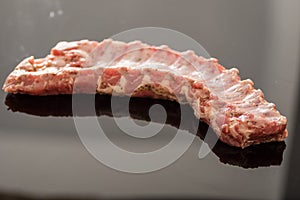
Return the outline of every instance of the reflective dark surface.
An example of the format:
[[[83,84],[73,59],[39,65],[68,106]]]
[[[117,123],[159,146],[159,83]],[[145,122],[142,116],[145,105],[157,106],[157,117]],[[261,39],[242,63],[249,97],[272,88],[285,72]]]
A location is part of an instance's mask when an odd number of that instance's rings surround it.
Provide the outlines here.
[[[288,126],[289,136],[285,142],[254,146],[243,150],[231,147],[219,142],[214,146],[208,144],[213,150],[205,158],[199,159],[198,155],[202,140],[208,129],[206,125],[197,120],[188,106],[183,106],[190,114],[190,118],[183,120],[185,129],[198,136],[188,150],[181,158],[167,168],[147,174],[127,174],[110,169],[93,158],[83,146],[78,136],[72,117],[71,96],[30,97],[26,95],[13,95],[0,92],[1,101],[0,114],[0,199],[129,199],[133,198],[152,199],[188,198],[195,199],[299,199],[300,178],[299,119],[299,85],[300,25],[299,0],[278,1],[257,0],[251,1],[230,0],[184,1],[140,1],[136,0],[114,1],[79,0],[67,1],[1,0],[0,5],[0,70],[1,84],[19,61],[30,55],[44,57],[58,41],[83,39],[100,40],[134,27],[153,26],[169,28],[185,33],[201,43],[212,56],[218,58],[221,64],[227,67],[238,66],[242,79],[251,78],[255,83],[255,87],[262,89],[267,100],[276,104],[280,112],[288,118]],[[111,140],[124,149],[143,152],[160,148],[170,141],[178,129],[180,108],[175,102],[142,99],[130,99],[130,116],[123,112],[121,105],[117,116],[112,117],[108,96],[96,96],[96,111],[99,122],[106,130]],[[114,119],[119,118],[126,120],[133,117],[137,124],[144,125],[150,120],[147,110],[154,104],[164,105],[168,114],[167,123],[158,135],[146,141],[133,139],[122,132],[116,125]],[[90,116],[83,108],[82,116]]]
[[[245,168],[255,168],[264,166],[279,165],[281,164],[284,150],[286,146],[284,142],[275,142],[253,146],[243,149],[229,146],[218,140],[216,144],[212,142],[208,144],[212,150],[219,158],[222,163],[239,166]],[[148,112],[153,105],[162,105],[167,112],[167,118],[165,124],[169,124],[174,127],[179,128],[181,117],[180,112],[189,112],[188,116],[193,116],[189,119],[186,119],[188,123],[183,123],[182,129],[188,130],[192,134],[196,134],[199,138],[204,139],[207,133],[208,125],[194,117],[192,109],[186,105],[180,107],[178,103],[170,101],[138,98],[131,98],[129,101],[129,113],[131,118],[146,121],[156,121],[156,117],[150,119]],[[5,103],[12,112],[23,112],[28,114],[40,116],[44,117],[49,116],[64,117],[69,116],[73,116],[72,109],[72,95],[42,96],[18,95],[8,94],[6,98]],[[112,113],[111,106],[111,96],[103,95],[96,95],[95,100],[95,112],[89,113],[84,109],[86,101],[88,95],[77,95],[76,98],[80,98],[82,105],[80,116],[92,116],[96,113],[97,116],[105,115],[113,117],[123,117],[127,115],[125,107],[128,100],[127,97],[116,97],[120,108],[114,113]],[[151,113],[157,116],[159,111],[156,113]]]

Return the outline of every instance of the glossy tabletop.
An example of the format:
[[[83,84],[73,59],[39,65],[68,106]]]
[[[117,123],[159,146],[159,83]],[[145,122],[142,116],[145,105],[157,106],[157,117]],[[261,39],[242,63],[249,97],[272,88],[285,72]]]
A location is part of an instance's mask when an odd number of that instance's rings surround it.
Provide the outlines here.
[[[299,126],[299,94],[300,26],[299,1],[269,1],[263,0],[245,1],[235,0],[165,1],[127,0],[123,1],[67,0],[40,1],[30,0],[1,0],[0,5],[0,68],[1,86],[7,76],[20,61],[31,54],[37,57],[44,57],[57,42],[87,39],[100,41],[125,30],[138,27],[163,27],[179,31],[191,37],[201,44],[212,56],[218,58],[220,63],[228,68],[238,67],[242,79],[251,78],[254,82],[256,88],[262,89],[267,100],[276,104],[279,111],[288,118],[289,137],[283,142],[277,142],[254,146],[244,149],[231,147],[219,141],[215,144],[208,139],[205,143],[211,151],[204,157],[199,158],[199,150],[207,133],[211,132],[209,127],[195,118],[190,107],[169,101],[134,98],[118,97],[119,107],[112,113],[111,96],[95,95],[95,112],[91,113],[85,110],[84,104],[89,95],[79,95],[83,105],[78,115],[83,118],[95,115],[99,123],[110,140],[122,149],[134,152],[148,152],[161,148],[170,142],[178,130],[183,130],[196,137],[186,152],[173,164],[154,172],[134,174],[121,172],[104,165],[92,156],[82,143],[74,122],[72,106],[72,96],[66,95],[34,97],[35,96],[6,94],[1,90],[0,123],[0,199],[130,199],[134,198],[151,199],[179,199],[183,198],[202,199],[300,199],[300,175],[300,138],[297,134]],[[150,138],[144,139],[131,137],[118,127],[115,119],[122,119],[125,124],[131,119],[139,126],[146,126],[151,119],[148,112],[151,107],[158,104],[166,109],[166,123],[160,123],[160,111],[154,112],[154,124],[164,126],[158,134]],[[129,99],[129,109],[122,105]],[[181,113],[187,113],[187,118],[181,119]],[[123,158],[119,162],[127,162]]]

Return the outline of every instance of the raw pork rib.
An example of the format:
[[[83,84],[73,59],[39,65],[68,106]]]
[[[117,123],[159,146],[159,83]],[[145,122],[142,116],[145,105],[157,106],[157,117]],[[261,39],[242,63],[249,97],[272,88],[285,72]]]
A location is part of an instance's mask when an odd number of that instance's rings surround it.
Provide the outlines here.
[[[101,42],[84,40],[73,42],[60,42],[51,50],[51,54],[44,58],[38,59],[30,57],[21,62],[7,78],[3,88],[5,92],[35,95],[48,95],[82,93],[99,93],[168,99],[177,101],[181,103],[189,103],[197,117],[210,125],[216,133],[220,140],[230,145],[244,148],[250,145],[273,141],[281,141],[289,135],[286,129],[287,119],[278,112],[275,105],[266,101],[261,90],[254,89],[252,80],[240,80],[237,69],[233,68],[228,70],[221,66],[215,58],[206,59],[198,56],[192,51],[180,52],[175,51],[166,46],[151,46],[137,41],[125,43],[108,39]]]

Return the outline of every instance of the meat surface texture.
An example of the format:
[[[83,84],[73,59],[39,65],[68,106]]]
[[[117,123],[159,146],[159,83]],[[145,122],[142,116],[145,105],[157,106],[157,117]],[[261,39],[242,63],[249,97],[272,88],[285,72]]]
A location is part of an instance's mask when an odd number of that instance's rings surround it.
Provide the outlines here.
[[[30,57],[22,61],[7,78],[3,88],[4,92],[37,95],[49,95],[83,93],[102,93],[106,94],[156,98],[174,100],[180,103],[187,103],[192,107],[197,118],[209,124],[218,136],[220,140],[230,145],[244,148],[250,145],[274,141],[281,141],[289,135],[286,128],[287,119],[278,112],[275,105],[266,101],[261,90],[254,89],[252,80],[240,80],[237,69],[233,68],[228,70],[219,64],[217,59],[213,58],[207,59],[196,55],[193,51],[177,52],[164,45],[157,47],[135,41],[127,43],[106,39],[101,42],[84,40],[72,42],[60,42],[52,49],[50,54],[44,58],[37,59]]]

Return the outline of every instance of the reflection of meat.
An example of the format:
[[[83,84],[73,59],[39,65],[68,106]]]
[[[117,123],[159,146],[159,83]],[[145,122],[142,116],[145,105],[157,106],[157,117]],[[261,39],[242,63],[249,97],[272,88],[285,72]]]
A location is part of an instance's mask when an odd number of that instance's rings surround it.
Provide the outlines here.
[[[253,89],[253,82],[249,80],[241,81],[237,69],[226,70],[215,58],[207,59],[197,56],[191,51],[180,53],[172,50],[166,46],[156,47],[138,42],[125,43],[109,40],[97,42],[83,40],[78,42],[62,42],[52,49],[51,54],[41,59],[28,58],[21,62],[8,77],[3,87],[6,92],[39,95],[83,93],[92,93],[96,92],[107,94],[135,96],[175,100],[181,103],[189,103],[197,118],[209,123],[220,139],[227,144],[243,148],[252,144],[274,141],[282,141],[287,135],[286,125],[287,121],[276,109],[275,105],[266,101],[261,90]]]
[[[242,151],[237,150],[236,147],[229,147],[223,143],[218,142],[214,148],[213,147],[213,152],[219,157],[221,162],[227,164],[233,165],[237,165],[244,168],[255,168],[259,166],[263,167],[264,166],[276,165],[280,165],[282,161],[283,156],[283,152],[286,146],[284,142],[272,142],[267,144],[263,144],[252,146],[246,148]]]
[[[179,103],[162,100],[156,100],[144,98],[131,98],[129,102],[129,114],[126,110],[127,97],[115,97],[118,103],[118,107],[114,109],[114,113],[112,113],[111,106],[111,96],[105,95],[96,95],[95,102],[95,111],[98,116],[103,115],[118,117],[127,116],[128,114],[135,119],[150,121],[150,119],[148,112],[151,107],[156,104],[162,105],[165,109],[167,113],[166,123],[178,128],[186,130],[193,134],[195,134],[203,140],[208,130],[208,126],[193,116],[193,111],[189,106],[185,105],[180,106]],[[211,143],[209,139],[206,139],[206,141],[214,153],[219,157],[221,162],[243,167],[244,168],[251,168],[263,166],[280,165],[282,161],[282,157],[285,146],[285,142],[275,142],[251,146],[243,149],[227,145],[220,141],[215,144],[215,139]],[[40,116],[72,116],[72,95],[41,96],[18,95],[8,94],[5,102],[9,109],[15,112],[17,111]],[[85,107],[86,103],[88,103],[89,95],[76,95],[76,99],[83,103],[82,109],[75,113],[81,116],[91,116],[96,114],[94,113],[89,113]],[[187,118],[181,120],[181,112],[184,112]],[[151,120],[156,121],[155,117],[151,119]]]

